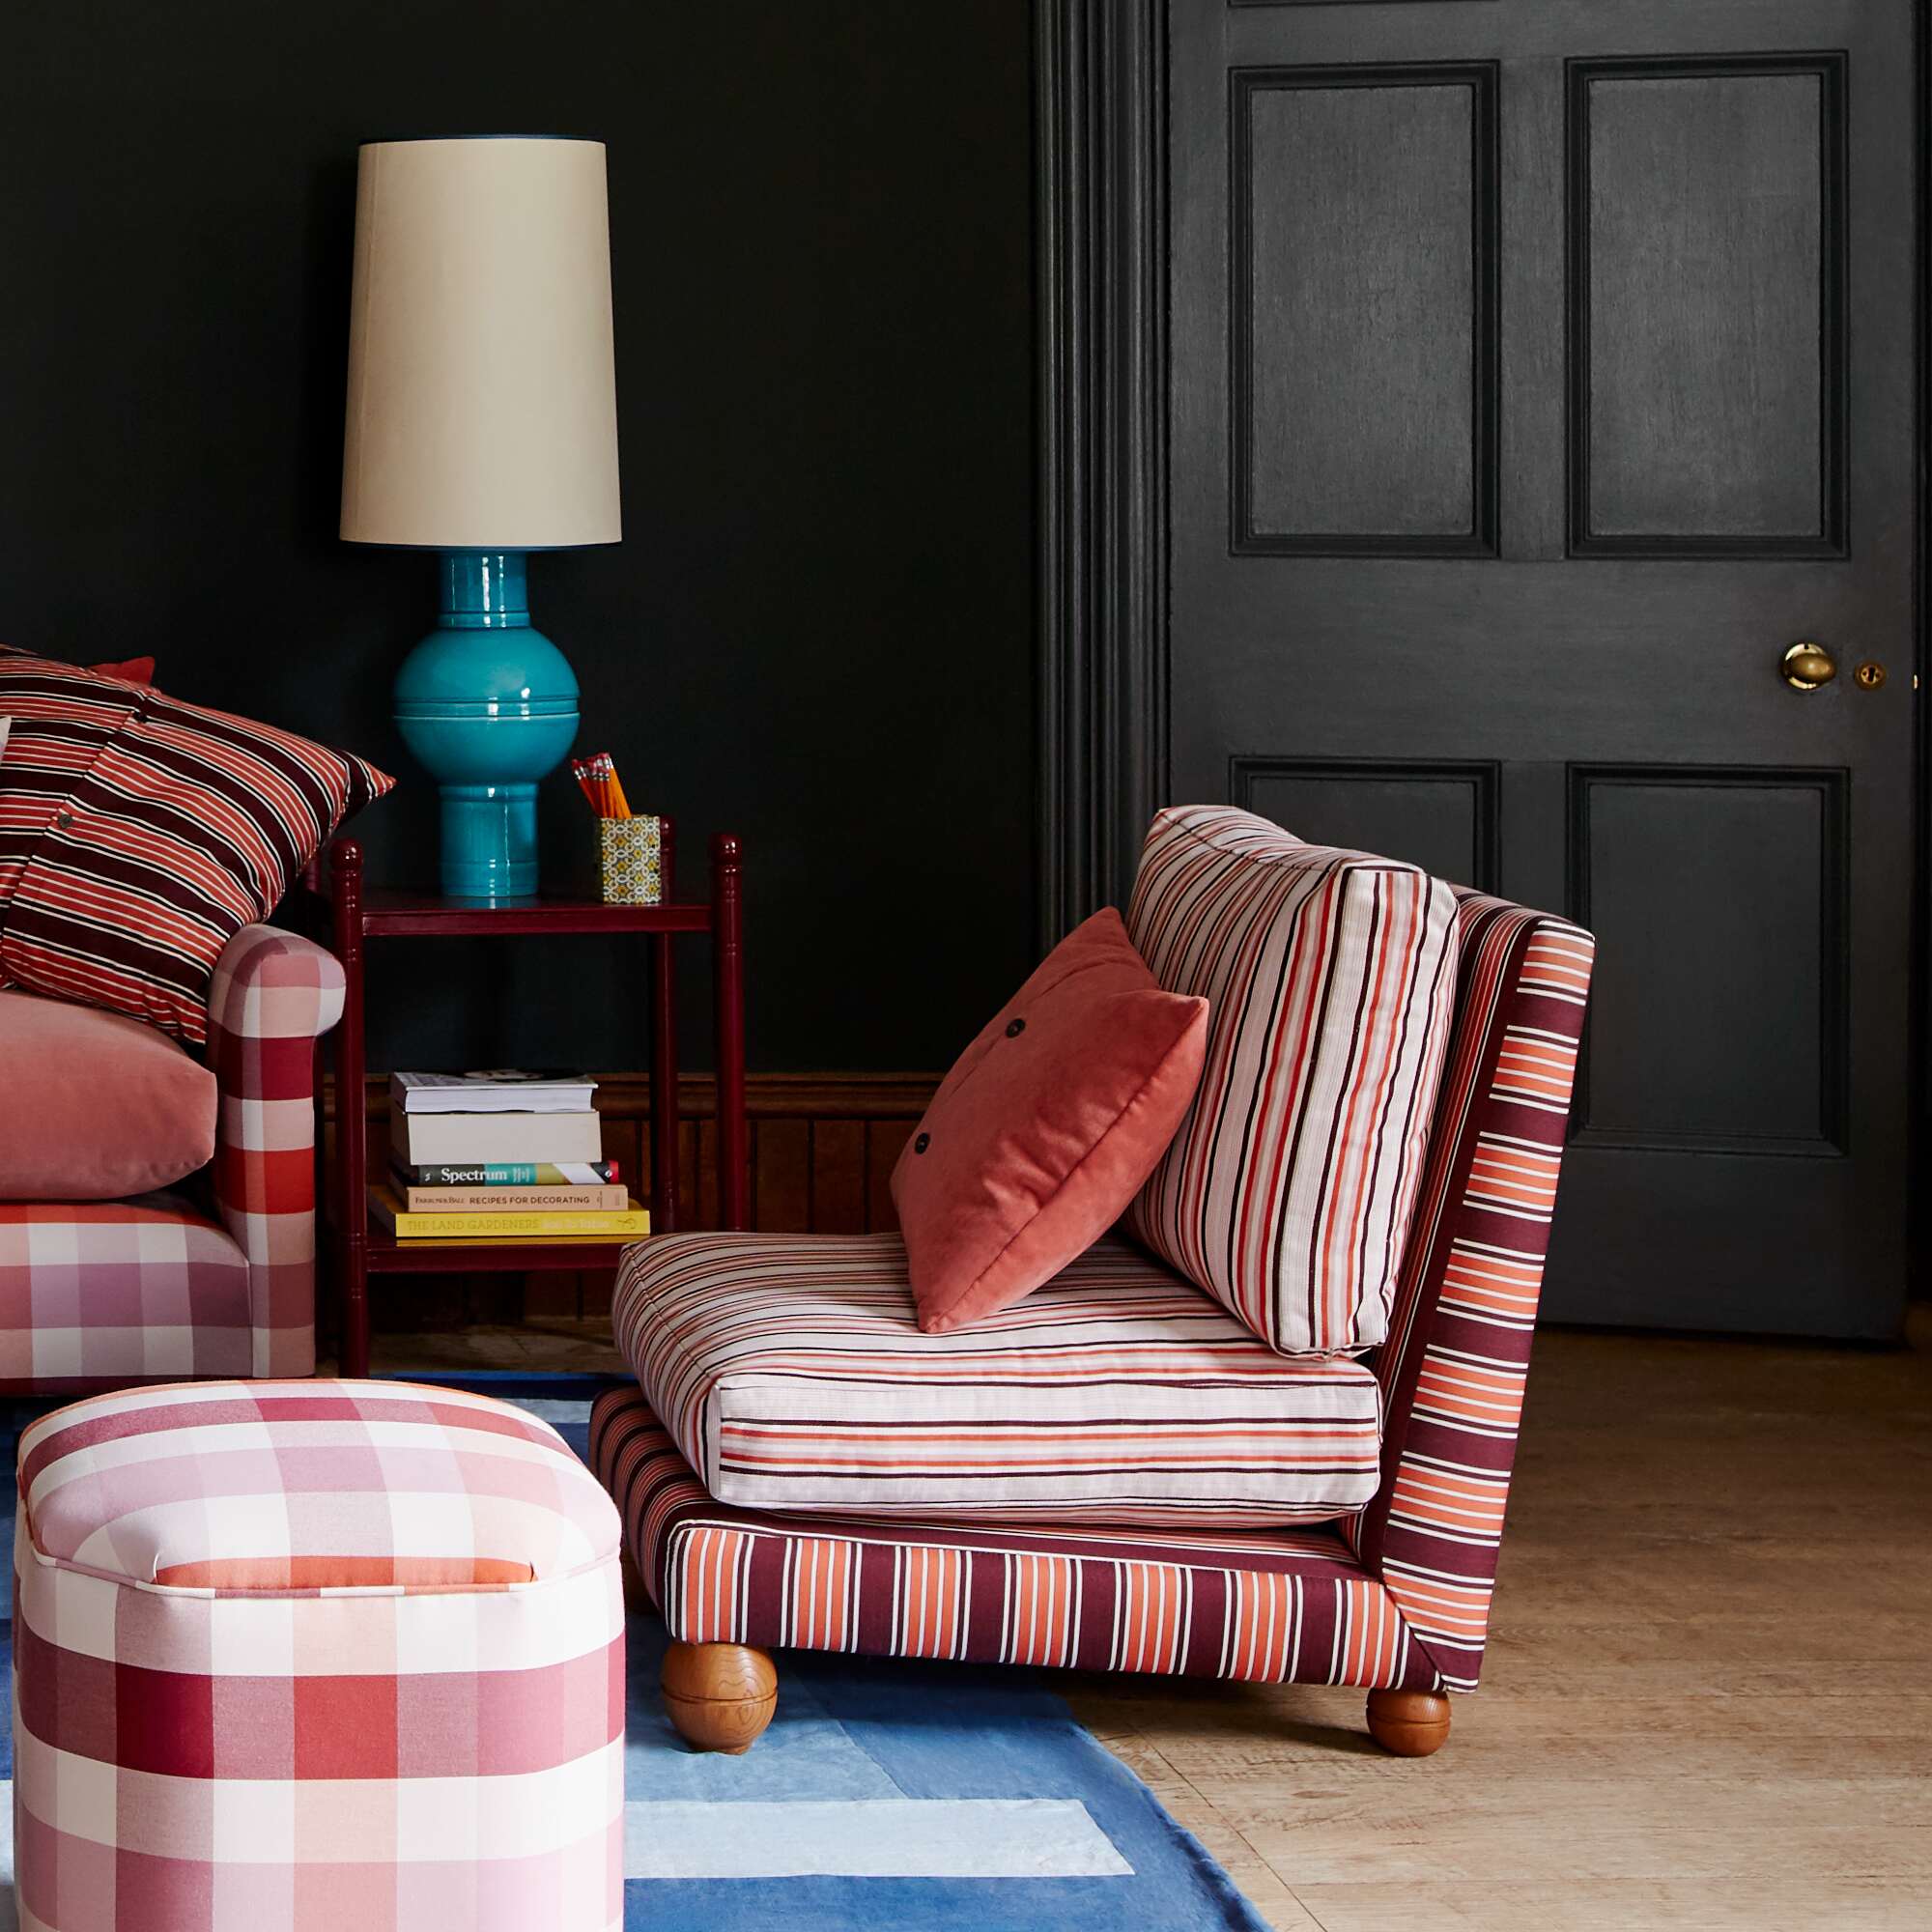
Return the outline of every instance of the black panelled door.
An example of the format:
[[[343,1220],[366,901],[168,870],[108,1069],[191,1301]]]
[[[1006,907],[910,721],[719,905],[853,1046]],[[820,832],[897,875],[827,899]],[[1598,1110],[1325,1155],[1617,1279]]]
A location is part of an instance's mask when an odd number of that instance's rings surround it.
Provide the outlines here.
[[[1903,1307],[1914,771],[1916,10],[1911,0],[1172,0],[1169,11],[1170,666],[1171,796],[1233,799],[1312,838],[1387,852],[1588,923],[1602,948],[1545,1308],[1554,1319],[1859,1336],[1896,1334]]]

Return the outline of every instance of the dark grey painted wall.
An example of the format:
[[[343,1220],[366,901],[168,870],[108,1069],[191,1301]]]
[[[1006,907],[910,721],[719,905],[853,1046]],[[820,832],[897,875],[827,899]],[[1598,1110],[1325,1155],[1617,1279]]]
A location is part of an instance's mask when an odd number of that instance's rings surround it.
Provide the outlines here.
[[[125,0],[71,0],[12,13],[0,51],[0,638],[75,660],[156,652],[165,688],[328,737],[386,762],[404,785],[359,823],[379,877],[433,870],[435,797],[392,735],[387,680],[432,611],[428,559],[343,546],[334,538],[355,144],[375,137],[528,129],[602,138],[610,147],[626,541],[532,561],[535,618],[571,655],[584,691],[584,745],[615,752],[635,804],[676,811],[694,867],[711,829],[735,829],[748,843],[753,1062],[766,1068],[906,1068],[945,1065],[1027,968],[1034,908],[1029,11],[1024,0],[895,6],[876,0],[758,0],[639,7],[623,0],[196,0],[161,10]],[[580,941],[437,953],[412,942],[374,968],[373,1060],[644,1062],[640,986],[624,948]],[[566,777],[545,787],[546,861],[554,875],[588,856],[589,821]]]

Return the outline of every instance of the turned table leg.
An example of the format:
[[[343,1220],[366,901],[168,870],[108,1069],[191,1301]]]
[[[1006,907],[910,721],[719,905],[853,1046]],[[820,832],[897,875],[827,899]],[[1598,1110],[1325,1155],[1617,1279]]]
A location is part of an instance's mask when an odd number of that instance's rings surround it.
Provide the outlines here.
[[[770,1723],[775,1708],[777,1682],[775,1664],[767,1652],[753,1647],[727,1643],[692,1644],[673,1640],[667,1650],[660,1677],[667,1713],[682,1737],[696,1749],[738,1755],[748,1750]]]
[[[1420,1757],[1431,1755],[1446,1742],[1450,1727],[1450,1703],[1446,1694],[1383,1689],[1370,1691],[1367,1702],[1367,1723],[1372,1736],[1385,1749],[1398,1756]]]

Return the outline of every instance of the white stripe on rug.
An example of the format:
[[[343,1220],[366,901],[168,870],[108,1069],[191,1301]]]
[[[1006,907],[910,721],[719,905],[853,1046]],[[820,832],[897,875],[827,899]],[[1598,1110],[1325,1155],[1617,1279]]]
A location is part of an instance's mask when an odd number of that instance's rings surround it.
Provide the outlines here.
[[[635,1879],[730,1879],[814,1876],[871,1878],[1054,1878],[1132,1876],[1132,1870],[1077,1800],[949,1801],[878,1800],[726,1803],[627,1803],[625,1876]],[[14,1932],[12,1805],[0,1801],[0,1932]],[[11,1784],[0,1779],[0,1800],[11,1798]]]
[[[635,1802],[626,1804],[626,1877],[636,1879],[724,1879],[829,1876],[867,1878],[1051,1878],[1132,1876],[1132,1870],[1078,1800],[896,1800],[722,1803]]]

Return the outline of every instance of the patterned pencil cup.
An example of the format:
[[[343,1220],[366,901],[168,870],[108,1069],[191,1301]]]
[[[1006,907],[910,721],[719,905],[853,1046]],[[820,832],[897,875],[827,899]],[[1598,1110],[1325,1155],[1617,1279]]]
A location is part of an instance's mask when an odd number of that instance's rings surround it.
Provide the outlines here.
[[[602,897],[605,904],[659,904],[663,896],[662,845],[661,820],[655,814],[599,821]]]

